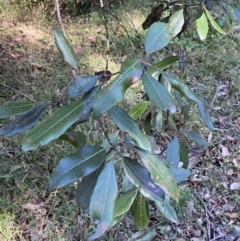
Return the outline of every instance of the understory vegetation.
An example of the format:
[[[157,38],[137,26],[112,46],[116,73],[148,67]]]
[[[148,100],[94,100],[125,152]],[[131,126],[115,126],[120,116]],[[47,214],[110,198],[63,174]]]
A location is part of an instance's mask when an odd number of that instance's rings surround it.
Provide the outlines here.
[[[213,1],[202,1],[202,6],[192,12],[188,20],[182,18],[182,13],[188,16],[178,5],[167,5],[168,9],[178,19],[177,25],[172,17],[172,26],[167,22],[150,21],[149,27],[146,18],[155,6],[163,12],[164,5],[151,1],[103,1],[107,8],[101,8],[99,1],[60,1],[62,25],[56,20],[56,9],[51,1],[3,0],[0,4],[0,114],[0,225],[0,240],[40,241],[45,240],[100,240],[172,240],[180,241],[240,240],[240,157],[240,88],[239,84],[240,68],[240,20],[239,3],[233,0],[230,6],[217,4],[210,6]],[[64,127],[60,127],[45,138],[35,143],[37,130],[42,133],[53,116],[55,122],[63,117],[63,111],[68,108],[79,108],[76,118],[66,119]],[[82,166],[73,173],[67,172],[67,165],[76,158],[91,159],[90,166]],[[14,103],[27,103],[28,107],[24,113],[19,109],[3,118],[4,111]],[[27,119],[23,126],[17,122],[16,113],[25,115],[34,109],[37,119]],[[82,198],[83,190],[88,189],[93,178],[95,182],[87,199]],[[100,200],[104,195],[108,196],[105,211]],[[80,81],[85,83],[84,90],[79,88]],[[158,40],[155,33],[163,31]],[[84,104],[76,107],[77,100]],[[111,184],[108,194],[107,181]],[[99,208],[104,214],[96,213]],[[40,123],[30,129],[40,119]],[[85,174],[75,174],[84,170]],[[161,90],[159,96],[155,91]],[[100,186],[100,180],[105,184]]]

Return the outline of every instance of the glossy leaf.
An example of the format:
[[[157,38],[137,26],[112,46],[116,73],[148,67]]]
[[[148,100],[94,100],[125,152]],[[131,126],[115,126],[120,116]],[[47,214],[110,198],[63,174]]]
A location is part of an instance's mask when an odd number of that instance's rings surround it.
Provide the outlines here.
[[[117,107],[113,107],[109,112],[110,116],[114,122],[122,131],[127,132],[134,141],[138,146],[145,150],[151,151],[151,146],[147,138],[142,132],[134,121],[126,112],[121,109]]]
[[[177,34],[181,32],[184,22],[183,8],[173,13],[170,17],[168,22],[167,31],[171,38],[175,37]]]
[[[26,113],[27,112],[33,107],[34,103],[30,102],[23,101],[25,102],[10,102],[6,103],[2,106],[0,106],[0,119],[8,118],[14,116],[15,116]]]
[[[148,224],[150,220],[149,219],[149,211],[148,204],[144,196],[140,195],[135,199],[135,200],[132,212],[133,214],[135,225],[137,229],[141,230],[147,227]]]
[[[146,153],[147,152],[138,151],[138,153],[144,165],[148,170],[151,174],[153,181],[175,200],[178,200],[179,196],[179,194],[177,186],[168,168],[154,155]]]
[[[178,91],[176,90],[174,90],[175,97],[180,108],[182,113],[184,112],[184,109],[185,105],[181,97],[180,96]]]
[[[126,157],[123,158],[124,162],[124,169],[126,174],[128,178],[135,186],[139,188],[140,193],[146,197],[151,200],[159,200],[160,198],[164,198],[165,194],[163,190],[152,181],[151,175],[147,169],[136,161],[130,158]]]
[[[155,204],[157,208],[164,217],[169,220],[175,223],[178,223],[177,216],[175,211],[173,207],[169,204],[168,200],[165,199],[164,202],[155,202]]]
[[[156,155],[159,155],[161,152],[159,145],[157,145],[155,138],[155,137],[148,135],[147,137],[150,143],[152,148],[152,152],[150,152]]]
[[[28,132],[25,136],[23,140],[22,149],[24,151],[28,151],[36,148],[40,145],[45,145],[61,136],[71,125],[77,121],[79,114],[83,108],[83,104],[78,102],[74,103],[72,103],[59,109],[53,113],[50,117],[42,122],[32,130]]]
[[[59,139],[66,141],[72,144],[73,146],[78,147],[82,146],[86,144],[86,138],[84,134],[82,132],[78,131],[67,130],[64,134],[59,137]]]
[[[146,134],[150,134],[151,126],[152,116],[151,111],[147,116],[145,121],[143,125],[144,130]]]
[[[75,76],[75,78],[73,82],[67,89],[67,96],[68,98],[72,98],[77,97],[91,90],[92,88],[96,83],[99,78],[99,76],[95,75],[93,76]]]
[[[198,109],[203,121],[204,121],[205,125],[211,130],[213,131],[214,130],[214,126],[210,115],[208,111],[204,108],[204,105],[200,102],[198,102]]]
[[[88,121],[92,111],[93,107],[93,101],[96,94],[102,86],[98,85],[94,87],[89,91],[90,92],[85,93],[81,99],[80,98],[81,103],[82,101],[83,107],[79,114],[77,121],[73,124],[74,127],[87,121]]]
[[[146,54],[148,55],[161,49],[165,47],[170,41],[170,39],[171,39],[167,30],[168,25],[165,23],[159,22],[157,22],[152,24],[146,34],[144,43]]]
[[[35,106],[26,113],[19,116],[14,120],[8,124],[4,127],[0,129],[0,135],[2,135],[6,137],[10,137],[20,133],[22,133],[29,129],[37,123],[41,117],[45,112],[47,108],[48,104],[44,103],[43,104],[39,104]]]
[[[117,217],[113,217],[113,218],[110,225],[109,224],[108,230],[111,230],[113,226],[115,226],[119,221],[121,217],[119,216]]]
[[[158,68],[162,70],[165,70],[166,69],[179,60],[179,56],[168,56],[159,62],[152,65],[154,67],[149,67],[147,71],[149,75],[150,74],[151,75],[156,72],[156,68]]]
[[[187,169],[188,167],[189,162],[188,151],[186,147],[182,141],[179,141],[180,149],[180,160],[183,164],[183,168]]]
[[[180,167],[170,167],[169,169],[176,183],[179,183],[187,179],[191,174],[192,173],[188,170]]]
[[[201,12],[198,14],[200,15],[196,20],[196,30],[198,34],[201,41],[205,40],[207,36],[209,28],[208,26],[208,22],[205,14],[201,9]]]
[[[178,80],[165,72],[159,69],[158,69],[161,74],[164,75],[167,80],[171,84],[173,88],[177,90],[184,95],[190,99],[191,99],[197,102],[201,102],[202,101],[195,93],[190,90],[188,86],[183,83],[179,80]]]
[[[174,167],[177,167],[179,165],[180,159],[180,150],[179,141],[177,137],[176,137],[168,144],[167,148],[166,155],[167,162],[168,161],[173,164]]]
[[[130,117],[134,120],[135,120],[139,117],[142,116],[142,115],[146,110],[148,106],[148,101],[144,101],[140,102],[136,104],[131,107],[128,113]]]
[[[155,117],[155,127],[158,132],[162,132],[163,124],[163,119],[162,110],[160,109],[158,110],[157,111]]]
[[[98,178],[96,186],[95,186],[90,204],[90,215],[91,219],[97,226],[96,230],[88,236],[87,240],[93,240],[97,238],[101,237],[111,224],[113,218],[115,202],[118,194],[117,183],[116,177],[114,169],[114,165],[111,161],[105,165],[105,166]]]
[[[121,189],[123,193],[125,193],[132,189],[133,188],[133,184],[132,183],[129,179],[127,175],[125,175],[122,182],[122,186]]]
[[[64,59],[72,68],[77,69],[78,69],[78,60],[71,46],[68,41],[65,37],[60,29],[56,26],[54,30],[54,37],[56,45],[59,50],[63,56]]]
[[[52,174],[49,181],[49,189],[52,190],[55,188],[60,188],[65,186],[87,175],[88,175],[94,171],[105,161],[106,153],[105,149],[101,147],[97,146],[89,146],[85,145],[87,146],[80,147],[78,151],[65,157],[61,159],[58,165]]]
[[[93,172],[88,175],[83,177],[77,187],[76,192],[76,202],[77,204],[83,211],[88,212],[93,191],[97,182],[98,177],[102,170],[103,166],[104,165],[101,165]]]
[[[125,193],[119,198],[117,200],[115,206],[114,217],[117,217],[123,214],[129,210],[132,205],[134,200],[136,197],[137,193],[137,189],[132,189]]]
[[[184,133],[193,141],[200,145],[201,146],[209,146],[209,143],[202,138],[199,134],[193,131],[185,131]]]
[[[206,7],[208,10],[212,10],[213,8],[213,7],[215,0],[206,0],[205,3]]]
[[[93,114],[95,118],[101,115],[110,109],[118,103],[124,96],[126,90],[132,85],[138,81],[142,74],[142,67],[140,61],[138,60],[132,59],[134,60],[127,60],[122,64],[120,72],[118,76],[106,87],[98,92],[95,98],[94,104],[93,107]]]
[[[113,145],[117,145],[119,142],[119,131],[116,131],[116,132],[109,134],[108,135],[109,139]],[[106,138],[102,141],[104,142],[100,145],[105,148],[111,147],[111,146],[107,139]]]
[[[176,107],[172,98],[167,89],[153,77],[146,72],[145,72],[142,78],[144,87],[151,101],[159,108],[163,110],[169,110],[172,114],[176,112]]]
[[[233,10],[238,22],[240,23],[240,12],[237,8],[233,8]]]
[[[203,8],[205,13],[213,27],[220,33],[225,35],[226,33],[217,23],[213,18],[211,14],[209,12],[204,6]]]

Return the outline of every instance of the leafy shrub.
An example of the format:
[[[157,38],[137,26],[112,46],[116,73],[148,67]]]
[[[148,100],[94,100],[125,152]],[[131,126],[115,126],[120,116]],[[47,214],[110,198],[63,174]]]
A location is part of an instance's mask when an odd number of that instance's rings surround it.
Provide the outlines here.
[[[100,237],[119,220],[122,215],[130,210],[133,216],[137,229],[144,229],[149,224],[149,209],[147,200],[153,201],[156,207],[164,217],[177,224],[177,216],[169,201],[169,197],[178,200],[180,195],[176,184],[187,178],[191,174],[188,170],[188,153],[186,145],[188,139],[204,146],[210,145],[196,131],[185,129],[185,124],[188,118],[190,107],[193,102],[197,103],[199,113],[204,123],[211,130],[215,130],[208,109],[208,105],[203,97],[199,97],[182,81],[165,71],[170,66],[180,61],[179,56],[169,56],[157,62],[151,62],[151,55],[167,46],[175,36],[180,34],[184,25],[184,8],[177,9],[168,16],[167,23],[150,19],[145,28],[149,27],[144,40],[145,55],[140,59],[128,59],[123,62],[117,77],[108,84],[105,83],[113,76],[107,69],[94,75],[89,76],[77,75],[79,64],[71,46],[59,28],[55,28],[54,35],[56,44],[64,59],[74,70],[73,81],[67,88],[66,92],[67,104],[60,108],[62,99],[56,99],[53,95],[52,102],[33,103],[24,101],[15,103],[9,102],[0,107],[1,118],[17,117],[0,129],[0,135],[10,137],[26,131],[32,127],[39,121],[50,106],[54,109],[58,107],[51,116],[43,120],[35,127],[27,132],[23,139],[22,150],[26,152],[48,144],[55,139],[59,139],[69,142],[76,148],[75,152],[62,158],[49,178],[49,191],[66,186],[77,181],[76,197],[77,203],[82,210],[90,214],[91,219],[97,225],[96,230],[89,234],[88,240],[93,240]],[[88,143],[85,135],[77,130],[77,126],[89,121],[90,116],[97,121],[105,138],[100,145],[92,145]],[[140,81],[141,78],[146,98],[130,108],[128,112],[117,106],[123,99],[127,89]],[[166,124],[164,116],[168,122],[170,114],[178,118],[178,123],[173,124],[172,139],[167,145],[165,159],[161,154],[160,149],[153,133],[160,133],[166,131]],[[204,5],[198,4],[202,15],[196,21],[197,31],[201,40],[206,39],[208,26],[206,16],[215,29],[224,35],[224,32],[214,20]],[[118,130],[110,134],[102,118],[108,118],[115,124]],[[163,14],[166,9],[163,5],[159,7]],[[141,123],[134,121],[143,116]]]

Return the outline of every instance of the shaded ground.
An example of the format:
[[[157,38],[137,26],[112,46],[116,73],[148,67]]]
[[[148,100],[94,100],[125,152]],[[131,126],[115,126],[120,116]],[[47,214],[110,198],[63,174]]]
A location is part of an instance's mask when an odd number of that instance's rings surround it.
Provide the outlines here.
[[[212,106],[212,115],[216,130],[211,134],[196,117],[196,108],[192,110],[192,120],[191,127],[200,131],[211,142],[211,146],[204,149],[197,147],[191,149],[190,156],[191,161],[190,166],[192,174],[188,181],[181,185],[181,198],[179,204],[173,203],[179,218],[178,226],[166,221],[152,208],[150,227],[162,220],[162,225],[158,226],[154,240],[176,240],[180,241],[189,240],[193,241],[210,240],[240,240],[240,193],[239,189],[240,177],[240,127],[240,89],[239,84],[240,66],[240,34],[236,31],[229,31],[228,36],[209,38],[207,42],[201,43],[190,32],[183,37],[186,42],[178,42],[178,48],[183,50],[184,56],[188,64],[187,81],[192,88],[198,92],[200,85],[206,88],[206,92],[201,92]],[[57,164],[59,159],[71,151],[71,147],[59,141],[55,142],[49,146],[40,148],[35,151],[23,154],[20,149],[22,136],[10,139],[0,139],[0,240],[29,240],[33,241],[46,240],[83,240],[86,235],[92,227],[88,218],[77,210],[74,199],[74,186],[56,191],[50,194],[46,191],[49,173]],[[35,101],[50,100],[53,92],[62,92],[71,79],[71,70],[63,61],[54,44],[52,33],[53,22],[47,22],[45,17],[40,8],[25,18],[25,11],[16,11],[11,8],[0,14],[0,35],[0,102],[34,99]],[[73,20],[69,18],[65,19],[66,32],[80,60],[80,73],[89,74],[105,69],[105,47],[103,19],[99,13],[95,11],[87,16]],[[112,20],[115,38],[116,49],[111,48],[109,68],[112,72],[118,71],[121,61],[134,52],[122,28],[116,26]],[[133,220],[129,217],[123,220],[101,240],[127,240],[135,231]],[[144,19],[142,12],[138,9],[130,14],[138,30]],[[99,139],[97,130],[91,130],[86,125],[83,129],[93,143],[97,143]],[[135,45],[141,48],[142,30],[140,34],[131,36]],[[130,94],[127,98],[127,103],[134,103],[135,99]],[[128,19],[124,18],[124,23],[131,27]],[[213,31],[211,35],[217,34]],[[4,124],[3,120],[0,125]]]

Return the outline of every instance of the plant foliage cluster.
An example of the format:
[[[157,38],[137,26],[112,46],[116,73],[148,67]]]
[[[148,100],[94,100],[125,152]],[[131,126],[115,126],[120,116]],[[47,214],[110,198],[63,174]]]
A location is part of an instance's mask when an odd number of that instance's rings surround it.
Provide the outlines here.
[[[188,153],[187,149],[188,139],[204,146],[210,145],[198,133],[185,127],[191,105],[197,104],[200,116],[207,127],[213,132],[214,128],[209,111],[209,107],[203,97],[195,94],[183,81],[165,71],[180,60],[178,56],[169,56],[157,62],[151,62],[151,55],[165,47],[186,28],[189,8],[188,4],[180,4],[177,1],[162,3],[154,8],[144,23],[143,28],[148,29],[145,36],[144,43],[145,55],[140,59],[128,59],[123,62],[120,70],[115,78],[107,84],[105,80],[109,80],[113,75],[107,69],[97,75],[78,75],[79,62],[70,44],[59,28],[55,27],[54,34],[55,42],[65,61],[74,69],[73,80],[66,90],[65,96],[68,104],[62,105],[62,99],[56,99],[53,95],[52,102],[35,103],[26,101],[6,103],[0,107],[0,119],[11,118],[8,124],[0,129],[0,135],[10,137],[28,130],[22,141],[22,150],[26,152],[48,144],[52,141],[58,139],[69,142],[76,148],[75,152],[62,158],[50,176],[49,185],[49,191],[77,182],[76,197],[78,206],[85,212],[89,213],[92,221],[96,225],[96,229],[88,235],[88,240],[93,240],[100,237],[109,229],[118,222],[122,215],[130,211],[134,218],[135,224],[138,229],[145,229],[149,222],[149,215],[148,200],[154,202],[156,207],[163,216],[173,222],[177,223],[177,216],[168,198],[179,199],[178,183],[186,179],[190,174],[188,168]],[[195,6],[197,10],[196,29],[202,41],[206,38],[208,31],[208,21],[220,34],[225,34],[224,30],[220,27],[209,12],[216,1],[199,1]],[[87,143],[87,137],[77,129],[78,125],[88,122],[90,118],[94,119],[98,122],[100,129],[105,137],[100,145],[91,145]],[[172,139],[167,146],[165,158],[161,155],[154,133],[166,132],[164,118],[168,119],[170,114],[177,116],[180,123],[175,123],[172,133]],[[141,81],[145,94],[145,99],[134,105],[127,111],[119,107],[118,103],[123,100],[126,90]],[[110,118],[119,130],[109,134],[102,118]],[[49,108],[55,109],[48,118],[42,118]],[[234,7],[235,16],[240,22],[240,12]],[[136,120],[141,117],[141,124]],[[29,131],[37,123],[39,124]]]

